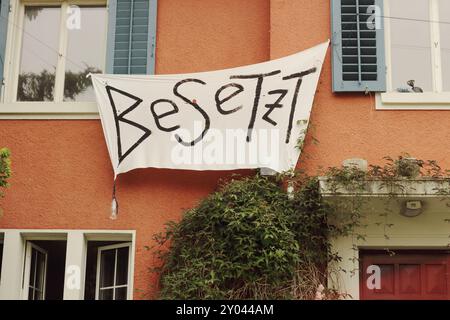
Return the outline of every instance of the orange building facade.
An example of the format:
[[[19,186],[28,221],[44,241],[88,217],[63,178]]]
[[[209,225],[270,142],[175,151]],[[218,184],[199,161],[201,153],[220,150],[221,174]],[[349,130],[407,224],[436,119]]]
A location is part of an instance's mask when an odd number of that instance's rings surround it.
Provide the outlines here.
[[[36,298],[43,294],[38,279],[32,282],[33,270],[28,270],[29,286],[20,285],[23,274],[14,271],[33,268],[32,260],[47,259],[48,271],[60,268],[52,273],[64,287],[48,284],[46,297],[70,299],[109,298],[149,299],[157,297],[156,276],[148,270],[154,265],[154,258],[147,248],[154,244],[151,236],[163,230],[166,221],[180,219],[184,209],[192,207],[216,188],[219,179],[228,176],[233,172],[202,172],[156,169],[140,169],[118,176],[117,187],[120,210],[118,220],[109,220],[113,173],[100,122],[95,113],[36,112],[27,107],[26,111],[14,112],[15,102],[3,99],[0,104],[0,146],[11,149],[13,174],[4,199],[0,201],[4,213],[0,220],[3,248],[0,294],[1,299]],[[155,74],[202,72],[252,64],[282,57],[307,49],[332,38],[331,14],[333,10],[329,0],[209,0],[158,0],[157,13]],[[417,102],[390,104],[390,108],[380,109],[381,94],[358,92],[332,93],[332,43],[327,53],[312,109],[311,122],[313,129],[308,134],[303,152],[297,166],[313,174],[321,167],[338,166],[347,158],[363,158],[374,164],[382,162],[382,157],[407,152],[418,158],[436,160],[444,167],[450,168],[450,103]],[[122,253],[128,258],[128,281],[103,287],[99,280],[86,281],[103,270],[102,259],[111,259],[119,267]],[[434,230],[440,235],[447,231],[430,226],[429,234],[423,236],[417,231],[418,238],[428,238],[426,247],[438,250],[445,248],[444,241],[439,236],[435,243],[431,240]],[[355,297],[359,298],[357,281],[346,280]],[[13,1],[12,14],[28,1]],[[51,258],[51,252],[66,258],[64,262]],[[70,269],[77,261],[82,261],[84,265]],[[401,240],[395,247],[403,247],[405,240]],[[5,47],[12,43],[12,39],[7,39]],[[8,37],[15,36],[9,29]],[[39,256],[48,252],[46,259]],[[87,0],[78,3],[86,6]],[[419,242],[416,249],[423,249]],[[384,244],[376,243],[377,249]],[[4,72],[13,72],[11,67]]]

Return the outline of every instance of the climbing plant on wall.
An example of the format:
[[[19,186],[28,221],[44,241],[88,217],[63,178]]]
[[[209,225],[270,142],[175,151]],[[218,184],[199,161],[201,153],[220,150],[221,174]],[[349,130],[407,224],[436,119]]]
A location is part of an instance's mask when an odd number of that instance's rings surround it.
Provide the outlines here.
[[[1,199],[4,195],[3,189],[7,188],[9,186],[8,179],[10,178],[11,174],[11,166],[10,153],[9,149],[5,148],[0,148],[0,197]],[[1,206],[0,209],[0,216],[2,212]]]
[[[354,167],[330,168],[320,175],[328,181],[328,188],[339,194],[341,189],[352,195],[339,201],[326,201],[321,196],[319,178],[296,172],[270,177],[257,175],[250,177],[234,177],[229,181],[223,181],[218,190],[210,195],[194,208],[187,211],[179,222],[169,222],[165,231],[154,236],[158,247],[155,251],[161,265],[152,271],[159,273],[160,297],[164,299],[314,299],[318,288],[328,280],[332,263],[341,259],[331,248],[331,239],[337,236],[351,236],[356,239],[364,239],[362,219],[367,198],[361,195],[367,188],[367,180],[379,180],[393,187],[399,179],[414,179],[421,176],[448,180],[448,172],[443,171],[435,161],[412,160],[409,156],[403,155],[395,159],[387,157],[385,166],[370,166],[366,172]],[[346,296],[337,291],[325,290],[323,295],[330,300]],[[442,197],[450,201],[450,190],[442,190]],[[286,185],[294,186],[292,193],[286,193]]]

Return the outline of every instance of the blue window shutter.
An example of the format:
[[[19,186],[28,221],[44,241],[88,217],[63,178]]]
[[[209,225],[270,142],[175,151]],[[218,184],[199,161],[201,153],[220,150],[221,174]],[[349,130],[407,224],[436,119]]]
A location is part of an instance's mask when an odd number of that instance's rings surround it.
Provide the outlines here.
[[[2,87],[4,76],[5,53],[6,45],[6,41],[8,25],[9,7],[9,0],[0,0],[0,56],[0,89]]]
[[[109,6],[108,39],[106,63],[106,73],[113,74],[153,74],[155,67],[155,53],[156,31],[157,9],[157,0],[109,0]]]
[[[383,0],[331,0],[332,53],[333,92],[363,92],[367,91],[378,92],[386,91],[385,37],[384,33],[383,12]],[[380,17],[376,20],[371,12],[367,10],[371,6],[377,6],[379,9]],[[378,21],[379,23],[376,28],[370,29],[370,21]]]

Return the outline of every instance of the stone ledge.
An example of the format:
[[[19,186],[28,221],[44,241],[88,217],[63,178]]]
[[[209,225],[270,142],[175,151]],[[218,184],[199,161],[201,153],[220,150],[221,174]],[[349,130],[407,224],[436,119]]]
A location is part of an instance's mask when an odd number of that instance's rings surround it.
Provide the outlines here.
[[[320,193],[325,197],[350,196],[383,197],[395,196],[400,197],[450,197],[450,178],[429,178],[407,179],[383,180],[379,179],[370,179],[366,180],[363,190],[349,190],[343,187],[337,187],[333,185],[328,177],[319,177]],[[443,189],[448,193],[442,193]]]

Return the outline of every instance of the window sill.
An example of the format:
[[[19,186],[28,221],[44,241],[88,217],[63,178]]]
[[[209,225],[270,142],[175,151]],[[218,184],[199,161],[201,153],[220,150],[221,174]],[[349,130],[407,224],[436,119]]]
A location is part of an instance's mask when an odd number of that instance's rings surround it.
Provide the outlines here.
[[[0,119],[75,119],[99,119],[97,104],[94,102],[63,102],[59,103],[51,102],[16,102],[12,103],[0,103]]]
[[[450,93],[408,93],[391,92],[385,93],[376,94],[376,109],[383,110],[450,110]]]

